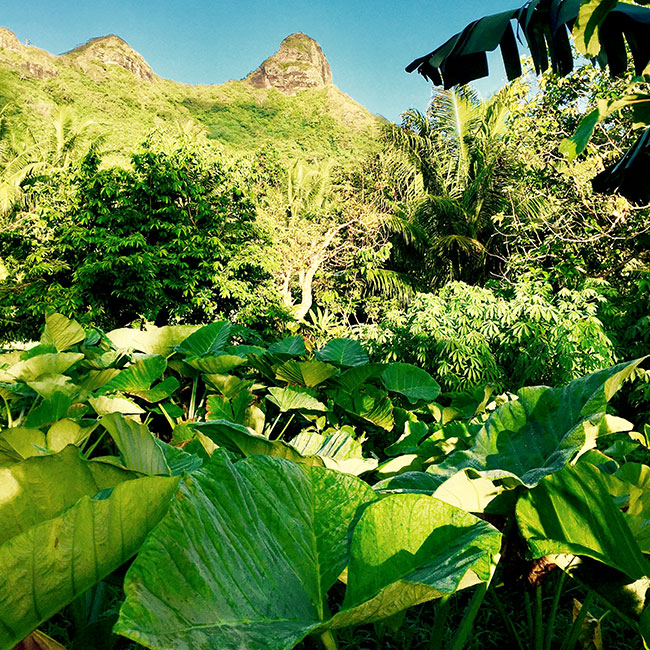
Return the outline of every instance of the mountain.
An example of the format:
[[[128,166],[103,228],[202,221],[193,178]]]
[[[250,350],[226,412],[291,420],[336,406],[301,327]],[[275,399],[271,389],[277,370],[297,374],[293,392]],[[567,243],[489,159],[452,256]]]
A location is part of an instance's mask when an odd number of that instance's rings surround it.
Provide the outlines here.
[[[6,105],[3,114],[8,121],[28,128],[36,136],[47,131],[49,118],[59,106],[68,106],[79,120],[92,120],[97,133],[105,135],[108,147],[123,153],[133,150],[155,129],[180,123],[204,131],[224,148],[240,153],[270,146],[293,156],[333,156],[339,158],[356,158],[362,152],[375,149],[378,124],[382,121],[332,84],[332,72],[320,45],[303,33],[292,34],[283,40],[278,50],[242,80],[210,85],[190,85],[158,77],[142,56],[116,35],[98,37],[59,56],[20,42],[9,29],[0,28],[0,108]]]
[[[294,33],[283,40],[278,51],[272,56],[267,59],[255,70],[246,77],[246,81],[257,88],[275,88],[286,95],[293,95],[301,90],[324,87],[332,84],[332,75],[330,66],[318,43],[303,33]]]
[[[106,70],[106,65],[116,65],[128,71],[141,80],[150,82],[154,80],[154,72],[141,55],[134,50],[122,39],[114,34],[91,39],[86,43],[62,55],[88,75],[97,74],[101,70]]]

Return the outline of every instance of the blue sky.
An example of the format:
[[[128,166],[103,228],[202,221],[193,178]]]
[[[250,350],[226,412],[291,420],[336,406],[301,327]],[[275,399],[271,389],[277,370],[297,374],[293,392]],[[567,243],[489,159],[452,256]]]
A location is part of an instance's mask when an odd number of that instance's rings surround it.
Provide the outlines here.
[[[411,60],[432,50],[471,21],[486,14],[518,7],[524,0],[437,0],[400,2],[396,1],[316,0],[88,0],[84,2],[56,0],[0,0],[0,24],[14,31],[20,40],[57,54],[64,52],[96,36],[112,33],[119,35],[144,57],[159,76],[187,83],[222,83],[230,79],[240,79],[276,51],[282,39],[293,32],[302,31],[319,42],[331,65],[335,85],[374,112],[399,122],[400,113],[410,107],[425,108],[430,94],[430,85],[416,74],[406,74],[404,68]],[[503,84],[504,72],[496,65],[488,80],[476,83],[484,96]]]

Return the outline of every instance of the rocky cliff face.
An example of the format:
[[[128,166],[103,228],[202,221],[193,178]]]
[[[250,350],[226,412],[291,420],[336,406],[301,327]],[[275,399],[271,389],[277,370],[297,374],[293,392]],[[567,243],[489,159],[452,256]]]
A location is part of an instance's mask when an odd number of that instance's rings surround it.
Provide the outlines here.
[[[155,80],[155,74],[142,56],[134,50],[122,39],[114,34],[91,39],[85,44],[66,53],[61,57],[67,59],[88,74],[100,74],[99,67],[106,65],[117,65],[127,70],[144,81],[151,82]]]
[[[255,70],[246,77],[245,81],[257,88],[274,88],[287,95],[292,95],[301,90],[312,88],[326,87],[332,84],[332,74],[329,64],[318,43],[303,33],[294,33],[283,40],[278,51],[272,56],[267,59]]]
[[[58,72],[54,64],[55,57],[47,52],[34,47],[22,44],[13,32],[6,28],[0,26],[0,59],[11,67],[16,69],[23,75],[43,79],[57,76]]]

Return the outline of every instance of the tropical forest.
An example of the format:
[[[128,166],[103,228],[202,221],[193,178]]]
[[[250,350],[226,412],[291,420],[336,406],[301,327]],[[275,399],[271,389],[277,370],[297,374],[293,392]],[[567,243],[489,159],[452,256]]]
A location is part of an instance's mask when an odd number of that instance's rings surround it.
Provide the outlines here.
[[[119,35],[99,36],[58,56],[23,42],[7,27],[0,28],[0,650],[463,650],[649,650],[650,644],[650,7],[647,0],[533,0],[504,12],[478,14],[461,29],[393,64],[419,82],[427,109],[404,108],[398,121],[376,115],[335,86],[326,48],[304,33],[279,34],[279,48],[244,78],[217,84],[190,84],[164,79]],[[478,92],[476,81],[493,78],[493,92]]]

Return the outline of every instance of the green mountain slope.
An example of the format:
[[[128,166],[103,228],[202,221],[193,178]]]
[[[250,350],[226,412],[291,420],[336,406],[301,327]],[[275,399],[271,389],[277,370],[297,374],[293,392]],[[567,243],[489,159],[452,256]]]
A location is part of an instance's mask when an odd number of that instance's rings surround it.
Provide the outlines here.
[[[356,157],[375,146],[375,137],[380,120],[331,84],[329,65],[317,43],[304,34],[294,34],[284,40],[277,52],[243,80],[216,85],[190,85],[159,78],[141,56],[116,35],[100,37],[58,57],[34,47],[21,44],[8,29],[0,28],[0,106],[6,105],[5,112],[11,122],[20,122],[38,136],[57,106],[68,105],[79,119],[93,119],[97,133],[106,134],[108,148],[125,152],[133,149],[156,127],[187,121],[204,131],[227,150],[252,151],[269,144],[288,155],[321,155],[342,158]]]

